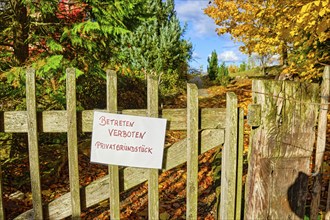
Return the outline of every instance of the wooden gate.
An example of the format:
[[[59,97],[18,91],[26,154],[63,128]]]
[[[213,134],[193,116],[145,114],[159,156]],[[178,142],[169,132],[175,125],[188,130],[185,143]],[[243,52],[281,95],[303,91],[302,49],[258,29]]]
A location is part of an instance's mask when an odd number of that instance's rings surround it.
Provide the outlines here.
[[[110,197],[110,213],[112,219],[119,219],[119,192],[129,189],[148,180],[148,206],[150,219],[159,219],[158,180],[159,170],[128,167],[121,169],[114,165],[109,166],[109,175],[99,179],[84,187],[79,187],[77,136],[77,132],[92,132],[93,110],[77,112],[76,105],[76,96],[75,69],[67,69],[67,110],[37,112],[36,105],[35,76],[35,70],[29,69],[27,73],[27,111],[16,111],[0,112],[0,132],[15,133],[28,133],[30,170],[33,204],[33,209],[19,215],[16,219],[40,219],[44,218],[61,219],[68,217],[79,218],[82,209],[92,206]],[[197,207],[198,185],[197,175],[198,171],[198,155],[224,143],[226,123],[232,123],[226,119],[226,110],[221,108],[203,109],[198,109],[198,91],[195,84],[187,84],[187,109],[168,109],[158,110],[158,88],[157,81],[152,77],[148,77],[148,109],[130,110],[123,110],[119,113],[125,114],[166,118],[168,122],[167,130],[187,130],[187,138],[165,149],[163,163],[163,171],[171,169],[187,161],[187,219],[197,219]],[[38,136],[39,132],[60,132],[67,133],[68,139],[68,148],[70,192],[56,199],[48,204],[44,204],[41,198],[39,161]],[[117,112],[117,75],[112,71],[107,71],[107,112]],[[0,219],[5,219],[2,198],[2,192],[0,186]]]

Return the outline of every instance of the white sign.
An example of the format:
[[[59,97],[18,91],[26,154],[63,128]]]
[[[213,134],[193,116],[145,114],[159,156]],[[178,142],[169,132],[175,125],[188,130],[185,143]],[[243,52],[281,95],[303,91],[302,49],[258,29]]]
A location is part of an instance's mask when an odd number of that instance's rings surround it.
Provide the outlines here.
[[[108,113],[95,111],[94,114],[92,138],[91,147],[91,162],[127,166],[149,168],[156,168],[161,169],[162,165],[166,126],[166,119],[143,117]]]

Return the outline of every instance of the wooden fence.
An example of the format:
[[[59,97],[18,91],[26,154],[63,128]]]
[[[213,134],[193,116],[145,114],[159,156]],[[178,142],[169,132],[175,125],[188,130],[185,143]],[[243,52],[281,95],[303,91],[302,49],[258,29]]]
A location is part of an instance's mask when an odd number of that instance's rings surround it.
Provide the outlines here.
[[[70,216],[75,219],[80,217],[81,210],[96,204],[110,197],[110,209],[111,219],[119,219],[120,215],[119,193],[148,180],[148,201],[149,219],[159,219],[158,178],[159,170],[128,167],[121,169],[114,165],[109,165],[109,175],[99,179],[84,187],[79,187],[77,136],[78,132],[92,132],[93,109],[79,112],[76,109],[76,84],[75,69],[67,69],[66,94],[67,106],[65,111],[36,111],[35,72],[32,68],[26,71],[26,95],[27,111],[9,111],[0,113],[0,132],[15,133],[28,133],[29,155],[33,205],[33,209],[19,215],[16,219],[40,219],[44,218],[61,219]],[[210,108],[198,109],[198,90],[195,84],[187,84],[187,109],[164,109],[159,112],[158,107],[158,89],[157,80],[152,77],[148,77],[148,109],[130,110],[121,110],[122,114],[157,117],[167,118],[167,130],[187,130],[187,138],[176,143],[164,150],[163,166],[162,171],[166,171],[186,162],[187,166],[187,204],[186,219],[197,219],[198,177],[198,155],[223,144],[225,139],[225,126],[230,126],[230,135],[226,135],[227,140],[233,139],[228,146],[237,141],[237,126],[232,126],[232,119],[237,118],[237,99],[234,93],[227,95],[229,108],[225,109],[219,108]],[[68,155],[70,187],[70,192],[56,199],[48,204],[43,204],[41,197],[38,143],[38,136],[39,132],[67,132],[68,146]],[[114,71],[107,71],[107,112],[117,113],[117,77]],[[228,192],[228,201],[233,208],[230,208],[230,216],[235,209],[235,194],[231,194],[229,190],[223,190]],[[231,160],[227,159],[222,164],[236,174],[236,164],[234,168]],[[237,181],[226,175],[222,175],[230,179],[229,189],[236,188]],[[4,219],[5,215],[3,207],[2,196],[0,196],[0,219]],[[236,161],[236,157],[229,156]]]
[[[148,76],[148,109],[132,110],[121,110],[121,114],[167,118],[167,130],[187,130],[187,138],[176,143],[165,149],[164,154],[162,171],[166,171],[186,162],[187,166],[187,219],[197,219],[198,179],[198,155],[223,144],[221,170],[221,197],[217,217],[221,219],[304,219],[308,176],[313,172],[319,177],[324,152],[325,136],[324,116],[327,112],[329,94],[322,92],[322,101],[320,105],[319,89],[317,85],[295,82],[253,80],[253,95],[247,118],[251,129],[248,163],[248,174],[245,187],[245,203],[243,209],[242,200],[243,142],[243,111],[238,108],[237,99],[235,93],[227,93],[226,108],[198,109],[198,90],[194,84],[187,84],[187,109],[168,109],[158,110],[158,90],[157,80]],[[109,174],[84,187],[79,187],[77,136],[78,132],[92,132],[93,109],[79,112],[76,110],[75,83],[75,69],[67,69],[67,111],[48,111],[38,112],[36,108],[35,73],[31,68],[27,72],[27,89],[26,93],[27,111],[18,111],[0,112],[0,132],[14,133],[19,132],[28,133],[31,183],[32,189],[33,209],[19,215],[16,219],[61,219],[71,216],[75,219],[80,217],[81,210],[110,198],[110,209],[111,219],[119,219],[120,213],[119,193],[148,180],[148,219],[159,219],[158,178],[159,170],[128,167],[119,169],[118,166],[109,165]],[[44,205],[41,199],[38,148],[38,136],[39,132],[66,132],[68,137],[68,148],[70,192]],[[107,71],[107,112],[117,113],[117,79],[114,71]],[[319,205],[319,184],[315,184],[315,191],[313,201],[312,219],[316,219]],[[316,124],[318,126],[315,170],[311,171],[309,167],[314,144]],[[2,199],[1,176],[0,174],[0,219],[5,219]],[[329,77],[325,77],[323,87],[329,87]],[[327,211],[330,216],[330,198],[328,198]],[[326,67],[325,73],[329,73],[329,67]]]

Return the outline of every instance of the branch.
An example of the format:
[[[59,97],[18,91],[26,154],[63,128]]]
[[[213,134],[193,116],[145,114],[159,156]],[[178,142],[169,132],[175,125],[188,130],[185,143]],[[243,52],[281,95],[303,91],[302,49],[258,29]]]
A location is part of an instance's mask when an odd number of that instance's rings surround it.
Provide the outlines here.
[[[13,45],[8,43],[4,43],[0,42],[0,45],[3,46],[13,47]]]

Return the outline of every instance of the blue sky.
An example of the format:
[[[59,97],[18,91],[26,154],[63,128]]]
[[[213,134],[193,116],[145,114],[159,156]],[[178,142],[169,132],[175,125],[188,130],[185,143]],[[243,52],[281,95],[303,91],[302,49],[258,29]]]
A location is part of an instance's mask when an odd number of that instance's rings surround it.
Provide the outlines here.
[[[213,20],[203,13],[203,9],[207,7],[209,0],[175,0],[175,8],[178,17],[182,23],[182,24],[187,23],[188,26],[185,34],[184,38],[190,41],[193,45],[194,51],[193,55],[193,59],[190,63],[191,67],[199,69],[202,65],[204,71],[206,71],[208,62],[207,61],[208,55],[209,57],[213,50],[217,50],[216,51],[218,55],[219,63],[225,61],[226,65],[235,64],[239,64],[244,61],[247,62],[247,56],[243,54],[239,51],[239,44],[234,42],[229,35],[217,35],[216,30],[217,26],[215,25]]]

